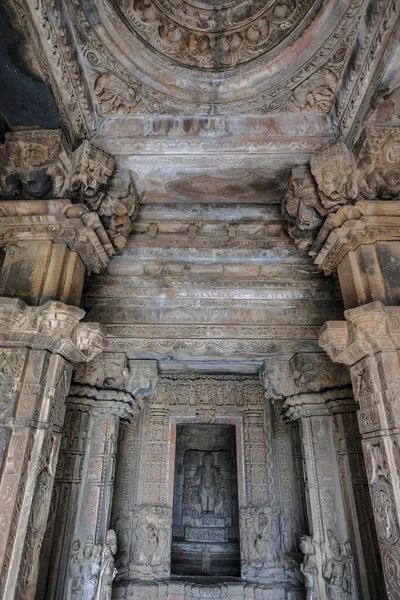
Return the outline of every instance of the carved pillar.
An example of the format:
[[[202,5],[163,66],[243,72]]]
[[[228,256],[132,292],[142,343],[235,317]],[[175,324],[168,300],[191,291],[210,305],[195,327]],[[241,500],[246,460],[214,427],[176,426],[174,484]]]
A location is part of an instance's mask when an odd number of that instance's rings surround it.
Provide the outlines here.
[[[73,364],[90,359],[104,347],[103,335],[98,325],[80,322],[84,315],[84,311],[53,300],[38,307],[29,307],[19,299],[0,298],[0,392],[1,396],[0,411],[3,455],[0,476],[0,508],[1,516],[0,539],[0,561],[2,573],[0,588],[0,598],[30,599],[34,597],[40,548],[45,530],[60,443],[60,431],[64,420],[65,400],[68,390]]]
[[[327,589],[332,584],[328,566],[332,560],[343,566],[340,584],[337,591],[344,594],[351,591],[351,598],[361,598],[353,570],[353,557],[350,541],[351,537],[346,516],[346,510],[342,493],[338,458],[336,452],[333,420],[325,403],[326,397],[339,404],[343,397],[349,396],[347,390],[331,390],[327,392],[308,394],[302,394],[288,398],[283,407],[287,419],[300,421],[305,476],[306,480],[306,497],[310,531],[314,548],[318,573],[315,577],[318,598],[330,598]]]
[[[46,537],[41,556],[41,579],[36,598],[57,599],[79,598],[83,593],[84,580],[76,575],[73,563],[76,558],[79,564],[86,542],[93,552],[100,544],[104,548],[110,526],[114,484],[114,475],[120,424],[121,420],[131,420],[137,411],[140,401],[140,389],[145,388],[143,378],[139,383],[136,371],[137,362],[154,365],[155,361],[128,361],[124,353],[104,353],[88,364],[78,366],[74,374],[74,379],[67,402],[67,410],[60,456]],[[133,397],[132,390],[137,391],[139,395],[137,399]]]
[[[344,301],[346,322],[327,322],[319,342],[333,360],[350,366],[355,397],[360,404],[358,416],[370,486],[373,508],[389,598],[397,598],[400,593],[400,557],[398,513],[400,491],[395,462],[397,424],[397,382],[400,378],[397,354],[398,350],[396,308],[389,307],[400,303],[400,280],[399,276],[400,240],[399,163],[400,127],[365,127],[352,154],[342,141],[337,141],[314,155],[310,162],[311,185],[300,195],[296,182],[302,183],[294,173],[284,201],[284,212],[289,220],[289,231],[300,250],[308,253],[327,275],[337,273]]]
[[[363,599],[385,599],[384,583],[377,539],[375,528],[361,441],[356,412],[358,408],[352,392],[347,399],[343,398],[340,402],[327,400],[326,404],[333,417],[336,444],[342,488],[348,520],[354,546],[355,564],[358,569]]]
[[[1,312],[0,325],[0,351],[5,361],[5,370],[2,378],[1,431],[5,432],[6,439],[2,447],[4,454],[0,475],[0,497],[4,504],[1,523],[0,560],[2,575],[0,598],[19,598],[26,600],[34,598],[40,550],[48,516],[65,408],[65,397],[68,391],[72,365],[94,358],[106,346],[98,324],[80,323],[86,313],[79,308],[85,272],[99,272],[106,267],[114,251],[110,223],[95,212],[104,201],[111,210],[112,194],[106,187],[114,167],[114,159],[85,141],[74,153],[67,145],[60,131],[44,130],[24,131],[7,133],[4,145],[0,145],[0,246],[5,250],[0,275]],[[12,377],[13,383],[5,382]]]
[[[319,343],[327,352],[333,361],[340,362],[350,366],[352,381],[355,397],[360,407],[358,418],[373,508],[387,591],[390,599],[398,598],[400,593],[400,452],[400,408],[399,395],[400,373],[399,355],[400,343],[400,307],[388,307],[379,302],[374,303],[344,311],[346,321],[325,323]]]

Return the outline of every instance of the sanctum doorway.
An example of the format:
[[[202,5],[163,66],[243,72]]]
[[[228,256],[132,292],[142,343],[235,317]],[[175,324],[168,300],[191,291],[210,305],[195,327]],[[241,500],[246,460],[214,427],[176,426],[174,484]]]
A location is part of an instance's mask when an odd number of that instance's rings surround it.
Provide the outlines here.
[[[233,424],[195,424],[177,425],[177,435],[174,488],[172,544],[171,572],[178,575],[229,576],[240,576],[239,519],[236,446],[236,429]]]

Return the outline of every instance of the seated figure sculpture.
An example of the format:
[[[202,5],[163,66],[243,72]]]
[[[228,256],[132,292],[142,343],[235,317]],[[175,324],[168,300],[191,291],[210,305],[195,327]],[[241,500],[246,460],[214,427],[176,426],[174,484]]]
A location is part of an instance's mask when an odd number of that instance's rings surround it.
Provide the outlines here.
[[[197,487],[198,499],[201,510],[203,514],[210,514],[215,515],[219,500],[221,491],[221,476],[220,469],[216,467],[213,454],[206,452],[202,458],[202,465],[198,467],[193,480],[194,485]]]

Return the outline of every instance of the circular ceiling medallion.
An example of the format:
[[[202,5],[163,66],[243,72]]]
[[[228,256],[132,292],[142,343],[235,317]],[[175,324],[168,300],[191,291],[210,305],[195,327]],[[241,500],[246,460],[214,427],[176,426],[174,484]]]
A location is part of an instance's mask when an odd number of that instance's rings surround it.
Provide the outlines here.
[[[130,30],[144,42],[164,56],[173,60],[184,66],[218,71],[248,62],[271,51],[293,34],[304,21],[311,10],[319,4],[319,0],[112,0],[114,7]]]

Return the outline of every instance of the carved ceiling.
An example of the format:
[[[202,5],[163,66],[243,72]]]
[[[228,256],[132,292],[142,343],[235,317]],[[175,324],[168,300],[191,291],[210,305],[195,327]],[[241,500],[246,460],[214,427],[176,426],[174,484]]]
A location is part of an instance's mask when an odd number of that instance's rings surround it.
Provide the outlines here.
[[[15,4],[21,21],[36,41],[36,50],[42,70],[51,83],[63,122],[68,124],[73,139],[115,130],[115,120],[128,117],[177,119],[243,116],[265,117],[308,113],[330,117],[327,121],[336,131],[340,128],[348,135],[367,92],[375,90],[392,50],[390,42],[399,12],[398,3],[387,0],[378,3],[368,0],[88,0],[81,2],[74,0],[19,0]],[[203,123],[193,127],[191,122],[188,131],[181,125],[181,135],[204,133]],[[127,120],[123,127],[132,127]],[[142,128],[146,136],[146,123]]]
[[[293,34],[304,28],[314,13],[319,2],[314,0],[173,0],[111,0],[122,19],[138,37],[162,54],[185,66],[191,66],[218,71],[244,63],[274,50],[278,45],[291,43]]]
[[[130,234],[123,251],[113,256],[106,273],[88,278],[82,301],[89,320],[101,322],[106,328],[111,352],[126,352],[131,358],[158,359],[161,371],[202,369],[208,372],[256,373],[267,356],[288,358],[297,352],[316,353],[319,327],[328,319],[341,318],[343,309],[336,283],[322,275],[309,257],[301,256],[288,234],[280,206],[293,168],[301,174],[313,155],[340,137],[352,151],[375,99],[374,125],[380,126],[389,120],[398,126],[398,56],[395,51],[399,30],[400,2],[390,0],[153,0],[12,0],[31,41],[42,73],[53,92],[65,135],[73,150],[87,138],[94,146],[114,156],[117,172],[127,176],[127,191],[110,194],[114,206],[125,202],[131,178],[135,185],[134,201],[140,213],[128,222]]]

